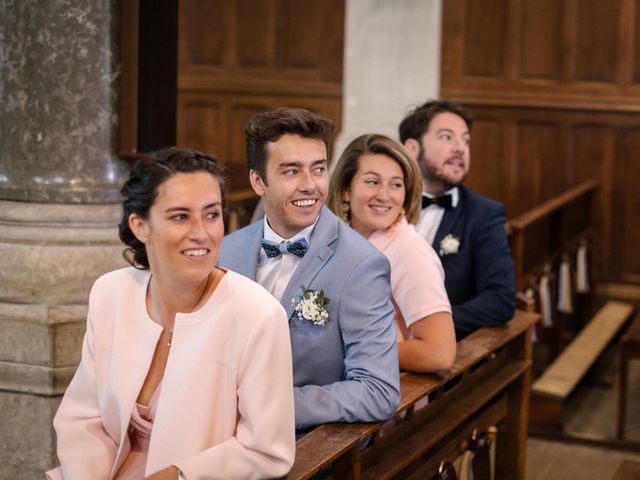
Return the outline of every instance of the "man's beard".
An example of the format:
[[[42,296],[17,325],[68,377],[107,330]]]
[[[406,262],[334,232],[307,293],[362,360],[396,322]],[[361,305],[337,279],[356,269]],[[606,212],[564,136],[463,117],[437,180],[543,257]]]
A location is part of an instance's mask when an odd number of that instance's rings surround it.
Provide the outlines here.
[[[423,177],[428,185],[435,191],[429,193],[439,194],[443,193],[453,188],[462,185],[467,176],[467,172],[457,181],[453,181],[447,178],[438,172],[436,168],[432,167],[427,160],[425,151],[422,145],[420,145],[419,159],[418,163]]]

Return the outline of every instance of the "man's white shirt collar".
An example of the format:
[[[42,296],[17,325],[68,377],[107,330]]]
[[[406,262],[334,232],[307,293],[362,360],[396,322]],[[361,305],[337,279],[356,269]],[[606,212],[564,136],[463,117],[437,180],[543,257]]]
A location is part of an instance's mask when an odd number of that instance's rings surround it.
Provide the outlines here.
[[[294,272],[302,259],[296,255],[290,254],[282,255],[272,258],[268,258],[262,248],[260,248],[259,261],[256,274],[256,281],[271,293],[276,298],[280,300]],[[278,244],[288,241],[293,242],[304,239],[310,244],[310,237],[318,219],[311,225],[302,230],[289,239],[285,239],[276,233],[270,226],[265,216],[263,236],[264,239]]]
[[[445,212],[444,208],[436,204],[432,204],[421,210],[420,217],[416,225],[416,229],[421,236],[430,244],[432,245]],[[452,207],[457,207],[459,200],[459,187],[454,187],[442,194],[452,194]],[[423,191],[423,195],[432,198],[435,196]]]
[[[265,215],[263,238],[266,240],[274,242],[279,244],[286,241],[293,242],[303,239],[305,239],[309,245],[310,243],[310,236],[318,220],[319,216],[316,218],[315,222],[302,230],[289,239],[286,239],[277,234],[270,226],[268,220]]]

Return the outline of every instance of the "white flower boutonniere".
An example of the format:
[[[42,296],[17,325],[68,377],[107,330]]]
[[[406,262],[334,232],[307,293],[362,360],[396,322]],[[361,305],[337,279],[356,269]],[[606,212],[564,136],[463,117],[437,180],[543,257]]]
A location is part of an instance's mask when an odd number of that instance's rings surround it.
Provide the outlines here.
[[[439,252],[440,256],[443,256],[458,253],[460,245],[460,239],[449,232],[442,240],[441,239]]]
[[[330,299],[324,296],[324,290],[316,291],[311,289],[307,289],[304,285],[300,285],[303,293],[296,305],[296,298],[292,299],[292,304],[295,304],[295,311],[299,319],[312,321],[311,322],[315,325],[325,326],[324,325],[328,318],[328,313],[325,307],[330,303]]]

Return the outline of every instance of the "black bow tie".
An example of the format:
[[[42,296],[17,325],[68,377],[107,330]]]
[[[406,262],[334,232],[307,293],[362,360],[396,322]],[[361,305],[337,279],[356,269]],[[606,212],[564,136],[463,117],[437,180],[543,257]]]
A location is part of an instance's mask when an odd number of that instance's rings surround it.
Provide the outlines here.
[[[452,208],[452,194],[446,194],[436,197],[429,197],[423,194],[422,199],[422,209],[423,209],[433,204],[437,205],[445,209],[449,209]]]
[[[262,239],[261,244],[268,258],[274,258],[279,256],[284,253],[291,253],[301,258],[305,255],[309,247],[308,242],[304,239],[293,242],[282,242],[281,244]]]

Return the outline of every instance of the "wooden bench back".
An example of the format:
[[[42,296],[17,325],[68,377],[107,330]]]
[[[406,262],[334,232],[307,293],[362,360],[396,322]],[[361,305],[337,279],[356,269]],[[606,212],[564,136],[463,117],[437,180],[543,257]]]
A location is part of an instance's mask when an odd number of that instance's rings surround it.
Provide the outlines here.
[[[558,261],[563,253],[574,251],[581,239],[590,237],[593,229],[594,197],[599,184],[594,179],[578,185],[515,218],[509,219],[506,226],[515,267],[517,289],[521,291],[526,288],[530,277],[539,275],[543,270],[546,263]]]
[[[531,356],[530,328],[538,319],[538,315],[517,310],[513,319],[504,326],[480,329],[459,342],[457,355],[453,367],[436,375],[401,373],[401,402],[395,419],[386,423],[325,424],[318,427],[297,442],[296,462],[287,479],[308,479],[331,463],[333,478],[428,478],[435,473],[441,460],[454,460],[461,453],[460,447],[471,435],[474,430],[484,431],[492,425],[498,425],[496,468],[496,478],[524,478],[524,456],[527,427]],[[418,409],[416,404],[428,396],[429,404]],[[371,440],[367,448],[362,449],[362,442],[370,436]]]
[[[589,279],[592,293],[595,280],[594,260],[597,249],[594,224],[595,198],[598,187],[598,181],[586,181],[545,202],[515,218],[509,219],[506,226],[514,261],[517,289],[520,296],[530,287],[537,292],[537,284],[542,274],[548,274],[550,295],[552,307],[553,326],[545,328],[541,325],[537,325],[538,338],[548,346],[548,357],[540,367],[556,358],[567,344],[588,321],[595,309],[594,296],[590,293],[573,296],[574,312],[570,314],[559,312],[556,306],[558,299],[558,274],[561,261],[564,255],[573,262],[579,245],[584,241],[589,245]]]

